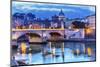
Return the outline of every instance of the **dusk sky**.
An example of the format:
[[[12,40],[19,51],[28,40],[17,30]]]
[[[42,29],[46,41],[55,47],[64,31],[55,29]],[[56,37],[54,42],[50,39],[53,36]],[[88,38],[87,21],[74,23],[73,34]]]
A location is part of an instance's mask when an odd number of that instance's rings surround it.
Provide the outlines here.
[[[89,6],[77,5],[73,5],[65,4],[67,5],[63,4],[51,4],[41,3],[27,2],[23,2],[13,1],[12,4],[12,14],[17,13],[15,12],[22,13],[29,13],[30,12],[36,15],[36,17],[39,17],[43,19],[46,18],[52,18],[50,17],[56,14],[57,16],[61,10],[62,9],[67,19],[68,18],[72,19],[75,18],[83,18],[87,16],[95,14],[95,7],[93,6]]]

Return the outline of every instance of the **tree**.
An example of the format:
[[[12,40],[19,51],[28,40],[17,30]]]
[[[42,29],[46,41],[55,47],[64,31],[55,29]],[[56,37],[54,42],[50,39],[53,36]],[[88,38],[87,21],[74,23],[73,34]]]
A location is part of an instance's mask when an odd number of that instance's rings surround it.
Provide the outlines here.
[[[85,23],[80,21],[74,21],[72,22],[73,28],[85,28]]]

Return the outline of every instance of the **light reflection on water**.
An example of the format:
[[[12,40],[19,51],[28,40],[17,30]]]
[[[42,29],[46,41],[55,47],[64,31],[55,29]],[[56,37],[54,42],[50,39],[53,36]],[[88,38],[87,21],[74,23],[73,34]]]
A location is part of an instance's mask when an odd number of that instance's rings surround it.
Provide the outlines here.
[[[43,45],[43,44],[37,46],[37,44],[29,44],[32,45],[33,48],[31,49],[35,52],[35,50],[41,50],[37,52],[36,53],[32,53],[32,55],[30,54],[26,54],[26,59],[27,57],[26,63],[31,64],[39,64],[54,63],[59,63],[68,62],[72,62],[87,61],[94,61],[95,59],[95,54],[96,50],[95,47],[96,49],[95,43],[86,43],[72,42],[50,42],[48,43]]]

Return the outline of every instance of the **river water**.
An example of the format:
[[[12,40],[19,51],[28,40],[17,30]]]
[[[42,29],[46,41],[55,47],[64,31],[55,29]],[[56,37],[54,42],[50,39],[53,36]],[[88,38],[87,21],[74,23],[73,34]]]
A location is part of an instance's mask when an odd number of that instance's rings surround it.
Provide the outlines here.
[[[91,43],[87,43],[73,42],[49,42],[46,44],[38,44],[40,45],[36,44],[28,44],[31,45],[33,52],[36,52],[34,53],[25,54],[24,57],[22,54],[18,55],[16,55],[16,60],[21,60],[22,58],[26,59],[25,62],[26,63],[30,65],[31,64],[42,64],[57,63],[61,63],[74,62],[89,61],[95,61],[96,59],[96,44],[95,42]],[[37,50],[39,51],[36,51]]]

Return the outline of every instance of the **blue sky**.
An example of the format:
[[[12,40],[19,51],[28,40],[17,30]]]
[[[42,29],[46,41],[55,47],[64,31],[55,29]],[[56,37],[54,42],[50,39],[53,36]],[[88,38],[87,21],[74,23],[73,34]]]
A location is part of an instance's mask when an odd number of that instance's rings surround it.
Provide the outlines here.
[[[30,12],[36,15],[36,17],[45,18],[52,18],[50,17],[56,14],[57,16],[61,10],[62,9],[66,17],[71,19],[76,18],[83,18],[90,15],[95,14],[95,7],[94,6],[90,6],[76,5],[71,5],[67,4],[69,5],[65,4],[67,5],[63,4],[52,4],[40,3],[26,2],[20,2],[16,1],[18,2],[14,1],[12,3],[12,14],[17,12],[22,13],[29,13]]]

